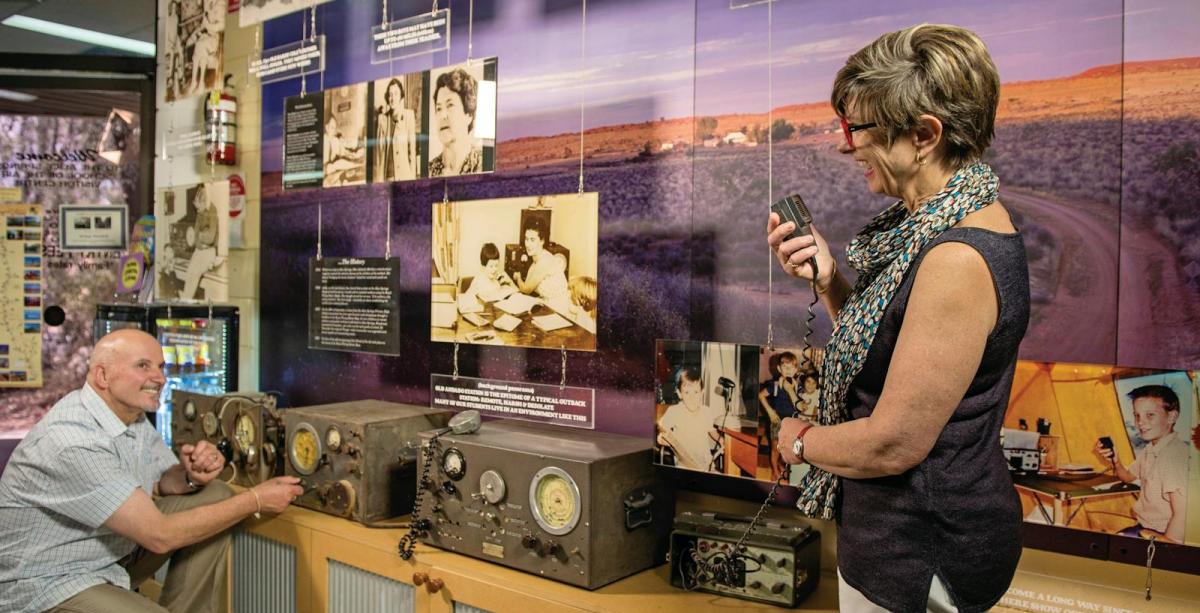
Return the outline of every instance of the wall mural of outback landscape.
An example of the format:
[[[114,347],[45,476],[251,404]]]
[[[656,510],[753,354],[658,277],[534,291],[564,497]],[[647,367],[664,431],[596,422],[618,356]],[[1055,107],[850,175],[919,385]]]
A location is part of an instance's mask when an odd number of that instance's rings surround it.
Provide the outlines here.
[[[652,435],[654,338],[765,344],[771,312],[776,344],[797,345],[810,293],[805,285],[774,272],[774,294],[769,295],[764,216],[771,197],[800,193],[839,254],[859,226],[890,202],[866,192],[858,165],[836,151],[838,133],[828,98],[832,78],[847,56],[882,33],[921,22],[951,22],[975,29],[990,47],[1003,79],[996,140],[986,159],[1001,176],[1001,196],[1024,234],[1032,272],[1033,317],[1022,358],[1175,369],[1200,368],[1200,263],[1194,200],[1200,184],[1200,45],[1193,41],[1200,10],[1187,0],[891,3],[857,2],[779,2],[732,10],[724,0],[588,3],[586,61],[579,61],[580,17],[578,4],[524,0],[475,4],[473,56],[500,58],[496,175],[348,188],[281,192],[280,174],[283,98],[300,92],[296,81],[268,85],[263,91],[263,388],[282,390],[289,405],[332,401],[348,394],[426,403],[430,372],[451,373],[453,345],[428,342],[430,225],[432,202],[574,192],[578,187],[580,99],[585,99],[585,189],[600,193],[598,352],[568,356],[567,384],[597,388],[597,430]],[[391,207],[393,255],[402,259],[402,356],[393,358],[306,350],[303,341],[306,262],[316,252],[317,207],[322,209],[324,254],[357,256],[382,255],[387,207]],[[454,1],[452,52],[373,66],[367,62],[367,28],[379,19],[377,6],[337,1],[318,7],[318,31],[330,34],[326,74],[308,79],[309,91],[466,61],[467,1]],[[557,351],[463,346],[458,353],[462,375],[557,383],[561,358]],[[267,23],[265,48],[299,38],[299,16]],[[829,322],[821,316],[815,342],[828,338]]]

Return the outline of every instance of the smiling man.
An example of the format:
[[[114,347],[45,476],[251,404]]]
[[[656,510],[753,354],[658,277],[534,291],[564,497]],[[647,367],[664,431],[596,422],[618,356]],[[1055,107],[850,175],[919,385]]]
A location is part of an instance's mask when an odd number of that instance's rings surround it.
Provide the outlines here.
[[[138,612],[144,611],[205,612],[222,610],[225,592],[225,561],[230,539],[225,530],[248,516],[263,511],[279,513],[302,491],[293,477],[279,477],[235,496],[224,483],[214,480],[224,466],[223,456],[208,442],[183,446],[177,461],[145,417],[145,412],[156,410],[164,383],[162,350],[155,338],[139,330],[121,330],[103,337],[93,349],[86,384],[59,401],[18,446],[0,481],[0,610],[30,613],[41,611]],[[169,558],[171,562],[159,605],[130,590],[155,572]]]

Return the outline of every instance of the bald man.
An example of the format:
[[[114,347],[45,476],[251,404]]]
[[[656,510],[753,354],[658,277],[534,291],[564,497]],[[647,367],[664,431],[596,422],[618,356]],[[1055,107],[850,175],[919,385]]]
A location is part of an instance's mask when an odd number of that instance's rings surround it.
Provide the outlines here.
[[[103,337],[93,349],[85,386],[61,399],[18,445],[0,481],[0,611],[33,612],[214,612],[224,610],[226,553],[231,539],[225,530],[251,515],[282,512],[302,491],[296,478],[278,477],[237,495],[216,478],[225,462],[212,444],[184,445],[177,461],[144,415],[157,409],[164,378],[162,349],[155,338],[139,330],[121,330]],[[171,562],[159,605],[130,590],[152,575],[169,558]]]

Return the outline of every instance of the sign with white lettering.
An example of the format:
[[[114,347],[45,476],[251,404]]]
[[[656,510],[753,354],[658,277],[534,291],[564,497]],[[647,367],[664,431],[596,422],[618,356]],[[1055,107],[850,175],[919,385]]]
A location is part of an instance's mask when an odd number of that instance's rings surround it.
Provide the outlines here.
[[[490,416],[581,428],[594,429],[594,412],[595,392],[594,388],[585,388],[482,379],[460,376],[431,374],[431,407],[456,411],[473,409]]]
[[[372,28],[372,64],[386,63],[390,61],[444,50],[448,48],[450,40],[450,9],[442,9],[410,18],[394,21]]]
[[[312,258],[309,263],[310,298],[309,303],[308,347],[314,349],[393,355],[399,355],[399,260],[394,258]]]
[[[321,35],[313,39],[306,39],[265,50],[249,64],[249,73],[260,80],[264,84],[276,82],[323,72],[325,68],[325,36]]]

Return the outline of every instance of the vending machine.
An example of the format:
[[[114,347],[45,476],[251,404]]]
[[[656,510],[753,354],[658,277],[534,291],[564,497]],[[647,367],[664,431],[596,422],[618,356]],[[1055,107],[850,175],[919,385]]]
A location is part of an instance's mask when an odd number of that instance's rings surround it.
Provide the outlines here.
[[[172,392],[176,389],[214,395],[236,391],[238,386],[238,359],[239,313],[236,306],[152,304],[98,304],[94,328],[95,341],[112,331],[127,328],[141,329],[156,337],[163,348],[166,380],[157,414],[150,416],[167,445],[171,445]]]

